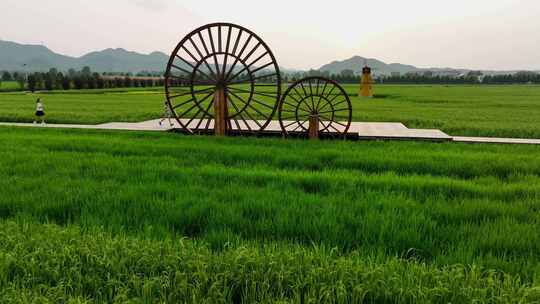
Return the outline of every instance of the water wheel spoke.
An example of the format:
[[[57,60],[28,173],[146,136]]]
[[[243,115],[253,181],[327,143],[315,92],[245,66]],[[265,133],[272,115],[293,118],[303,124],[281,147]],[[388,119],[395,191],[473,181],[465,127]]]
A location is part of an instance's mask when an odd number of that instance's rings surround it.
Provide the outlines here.
[[[174,110],[182,106],[194,101],[196,99],[192,98],[180,104],[173,106],[172,109]]]
[[[300,123],[296,122],[298,123],[298,126],[290,132],[294,132],[296,131],[300,128],[304,129],[305,131],[306,127],[305,129],[304,124],[308,122],[309,119],[306,120]]]
[[[292,96],[294,95],[289,95],[289,97],[298,103],[298,105],[294,107],[296,107],[300,108],[301,103],[302,105],[303,103],[301,100],[299,100]],[[310,107],[309,103],[304,103],[307,106],[309,110],[305,110],[306,109],[301,108],[302,109],[305,111],[310,113],[314,111],[314,109]],[[293,87],[294,91],[301,97],[303,96],[305,97],[301,99],[304,100],[303,99],[308,96],[306,95],[299,94],[301,93],[297,91],[296,87]]]
[[[323,96],[328,85],[328,83],[326,80],[324,86],[322,90],[319,95],[319,90],[317,90],[317,94],[319,98],[317,102],[316,110],[320,110],[319,107],[322,100],[322,96]]]
[[[293,121],[288,124],[282,127],[285,129],[299,122],[295,120],[296,121]]]
[[[229,78],[226,80],[231,81],[235,79],[235,78],[245,71],[249,70],[253,65],[269,53],[267,52],[266,52],[249,64]],[[257,70],[253,71],[252,70],[251,74],[254,74]],[[243,61],[246,62],[247,58]]]
[[[211,107],[214,103],[214,102],[216,100],[212,99],[204,112],[202,108],[199,108],[199,111],[194,115],[193,116],[186,125],[189,126],[190,123],[196,118],[199,113],[203,112],[203,117],[205,117],[209,111]],[[202,117],[199,122],[199,124],[201,123],[202,119]],[[197,126],[196,130],[198,128],[198,124]]]
[[[264,117],[265,115],[256,108],[255,107],[251,105],[249,101],[245,101],[244,99],[233,92],[230,92],[230,94],[237,98],[239,100],[246,105],[251,108],[260,115]]]
[[[234,90],[238,92],[249,93],[254,93],[252,94],[257,95],[271,98],[275,98],[277,94],[273,95],[270,95],[270,93],[267,94],[255,91],[252,91],[238,88],[230,87],[229,88],[229,89]]]
[[[327,120],[327,121],[331,121],[333,123],[337,124],[346,128],[348,126],[344,124],[338,121],[337,121],[334,119],[329,118],[322,115],[319,116],[321,117]]]
[[[311,80],[309,80],[308,84],[309,82],[310,97],[312,105],[312,109],[316,110],[314,98],[314,94]]]
[[[198,102],[194,99],[190,100],[191,101],[195,101],[193,106],[187,110],[183,113],[177,116],[182,117],[188,113],[195,107],[197,107],[205,101],[211,96],[213,96],[214,93],[212,92],[199,101]]]
[[[217,76],[213,70],[211,69],[210,65],[207,60],[206,61],[207,56],[205,56],[195,43],[191,37],[189,37],[188,41],[190,41],[190,42],[197,52],[201,58],[201,59],[196,61],[204,63],[207,68],[212,75],[214,79],[212,80],[216,81],[217,80]]]
[[[221,73],[219,67],[218,61],[216,53],[215,45],[213,37],[211,28],[208,28],[208,33],[210,40],[211,48],[213,56],[216,69],[217,72],[216,75],[220,75]]]
[[[188,65],[192,68],[192,71],[191,72],[179,66],[172,64],[171,66],[189,75],[193,74],[197,69],[193,64],[182,57],[178,55],[176,55],[176,57],[187,64]],[[213,81],[215,81],[215,79],[211,77],[207,74],[200,70],[198,72],[205,76],[208,80]]]
[[[168,97],[172,99],[189,95],[194,95],[198,94],[212,90],[212,91],[216,89],[214,88],[209,88],[205,89],[193,91],[190,90],[185,93],[173,95]]]
[[[273,110],[275,109],[271,106],[265,103],[254,98],[252,98],[252,101],[271,110]]]
[[[196,126],[195,126],[194,130],[199,130],[199,129],[206,117],[208,117],[208,115],[205,113],[203,113],[203,115]],[[211,118],[209,116],[208,120]]]
[[[254,74],[261,70],[262,70],[274,64],[274,62],[270,62],[266,64],[255,69],[256,70],[251,71],[252,74]],[[265,75],[267,76],[263,76],[265,77],[269,77],[271,75]],[[275,73],[273,74],[272,75],[272,76],[276,74]]]
[[[187,74],[187,75],[191,75],[193,71],[189,71],[185,69],[174,64],[171,64],[171,68],[172,67],[181,71]]]
[[[227,39],[226,44],[224,60],[223,67],[223,68],[224,73],[227,68],[227,66],[229,54],[230,43],[232,31],[232,26],[229,26],[228,29]]]
[[[239,131],[240,131],[242,130],[240,125],[237,119],[233,118],[232,120],[234,121],[236,126]]]
[[[243,72],[247,70],[251,67],[251,63],[250,65],[246,65],[246,66],[236,73],[231,77],[230,75],[227,75],[227,81],[230,81],[234,79]],[[247,62],[248,58],[261,46],[261,42],[259,42],[245,57],[240,60],[243,62]]]
[[[311,113],[311,111],[310,110],[306,110],[305,108],[300,107],[300,103],[296,105],[289,103],[284,99],[282,102],[285,104],[289,105],[295,109],[299,109],[307,113]],[[295,110],[294,112],[296,112]]]
[[[198,32],[198,37],[202,44],[206,54],[203,58],[202,60],[205,65],[209,70],[211,74],[215,77],[216,81],[219,78],[217,72],[212,69],[210,63],[205,59],[211,57],[211,54],[201,33],[202,32]]]
[[[243,116],[239,107],[235,104],[231,98],[228,98],[228,100],[235,109],[236,110],[238,114],[237,114],[242,120],[247,127],[250,132],[251,130],[251,128],[246,120]]]
[[[250,103],[245,101],[240,97],[234,93],[232,92],[230,92],[231,94],[247,106],[254,110],[256,112],[263,117],[265,117],[265,115],[257,109],[250,104]],[[258,120],[253,117],[249,112],[250,111],[244,111],[245,114],[252,120],[261,128],[262,128],[262,126],[258,121]]]
[[[238,56],[236,56],[236,58],[233,64],[225,75],[224,79],[229,79],[230,75],[234,70],[234,69],[242,57],[243,54],[249,43],[253,37],[253,36],[250,35],[244,44]]]
[[[332,88],[325,97],[325,99],[329,99],[327,98],[330,97],[333,91],[335,90],[336,86],[332,86]]]
[[[285,117],[281,118],[284,120],[287,120],[299,118],[309,118],[310,114],[302,114],[302,115]]]
[[[277,76],[277,73],[272,73],[272,74],[256,76],[257,77],[253,77],[250,79],[244,79],[237,81],[228,83],[230,84],[228,85],[240,84],[245,83],[249,81],[254,81],[256,80],[265,78],[270,77]]]

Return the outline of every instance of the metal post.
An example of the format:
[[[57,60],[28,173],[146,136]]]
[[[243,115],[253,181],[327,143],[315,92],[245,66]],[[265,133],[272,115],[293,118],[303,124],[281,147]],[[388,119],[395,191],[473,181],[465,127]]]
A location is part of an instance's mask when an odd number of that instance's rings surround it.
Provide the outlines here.
[[[215,136],[223,136],[227,135],[228,115],[228,111],[226,95],[224,88],[220,88],[215,91],[214,98],[214,111],[215,115],[214,120],[215,125],[214,126]]]
[[[319,138],[319,120],[318,115],[314,114],[311,114],[309,118],[309,127],[308,131],[309,137],[310,139],[315,140]]]

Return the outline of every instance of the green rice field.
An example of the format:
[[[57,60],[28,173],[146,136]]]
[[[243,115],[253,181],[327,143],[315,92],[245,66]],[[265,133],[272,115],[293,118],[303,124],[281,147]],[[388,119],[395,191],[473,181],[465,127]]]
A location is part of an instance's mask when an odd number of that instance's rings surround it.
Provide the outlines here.
[[[2,92],[7,91],[5,92],[11,91],[15,91],[20,89],[20,88],[19,84],[15,81],[1,81],[0,84],[0,92]]]
[[[0,303],[108,303],[114,302],[155,303],[540,303],[540,146],[490,145],[417,142],[384,142],[312,141],[259,138],[221,138],[163,133],[36,129],[0,127]],[[146,101],[149,96],[159,102],[159,93],[104,93],[99,104],[81,101],[90,110],[72,119],[107,120],[123,112],[106,112],[114,95],[117,103],[137,102],[128,119],[151,108],[161,108]],[[67,104],[87,94],[45,95],[52,111],[55,98]],[[386,90],[425,92],[435,87],[385,87]],[[24,95],[2,95],[2,116],[7,98],[31,99]],[[359,104],[396,102],[391,96]],[[69,120],[71,108],[67,106],[62,119]],[[26,109],[17,107],[23,121]],[[93,110],[102,107],[105,114]]]
[[[364,121],[401,122],[411,128],[437,128],[451,135],[532,138],[540,138],[540,86],[513,85],[505,86],[445,86],[383,85],[375,86],[375,99],[365,99],[358,97],[356,85],[344,85],[351,97],[353,108],[353,121]],[[117,121],[139,121],[157,118],[161,115],[164,97],[162,88],[142,89],[91,91],[74,91],[33,94],[17,93],[0,93],[0,121],[31,122],[33,118],[35,99],[39,96],[43,98],[48,115],[47,120],[52,123],[101,123]]]

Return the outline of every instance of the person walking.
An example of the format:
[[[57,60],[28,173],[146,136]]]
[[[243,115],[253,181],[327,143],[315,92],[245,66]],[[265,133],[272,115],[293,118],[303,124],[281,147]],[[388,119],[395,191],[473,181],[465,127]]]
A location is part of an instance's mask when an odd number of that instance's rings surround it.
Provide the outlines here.
[[[163,117],[159,122],[160,127],[164,121],[167,120],[168,120],[169,124],[171,127],[175,125],[174,124],[171,119],[173,118],[173,114],[171,109],[168,104],[166,100],[164,103]]]
[[[41,100],[41,98],[38,98],[36,101],[36,110],[35,115],[36,117],[34,121],[34,124],[37,124],[38,120],[41,120],[41,124],[44,125],[45,125],[45,117],[44,106]]]

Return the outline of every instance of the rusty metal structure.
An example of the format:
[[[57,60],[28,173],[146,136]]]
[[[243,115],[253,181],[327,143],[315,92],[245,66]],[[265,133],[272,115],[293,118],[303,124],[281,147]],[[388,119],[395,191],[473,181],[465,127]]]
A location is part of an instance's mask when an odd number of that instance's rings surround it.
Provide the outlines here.
[[[165,73],[165,84],[166,102],[181,130],[187,133],[210,134],[221,136],[236,134],[259,134],[263,132],[288,136],[306,136],[312,139],[323,137],[345,137],[350,126],[352,117],[352,107],[349,97],[343,88],[336,82],[322,77],[309,77],[293,83],[282,97],[281,90],[281,74],[274,55],[266,43],[253,32],[243,27],[229,23],[212,23],[196,29],[183,38],[171,54]],[[272,120],[278,110],[279,124]]]
[[[279,67],[271,50],[261,38],[246,28],[230,23],[212,23],[194,30],[181,40],[172,53],[165,72],[165,90],[167,102],[180,127],[187,133],[212,133],[219,136],[238,133],[259,133],[267,127],[275,113],[281,96],[281,77]]]
[[[345,137],[351,124],[352,116],[352,106],[348,95],[344,89],[335,81],[321,77],[309,77],[300,80],[292,84],[284,94],[280,102],[278,111],[279,121],[283,134],[288,135],[306,135],[311,139],[317,139],[321,137]]]

